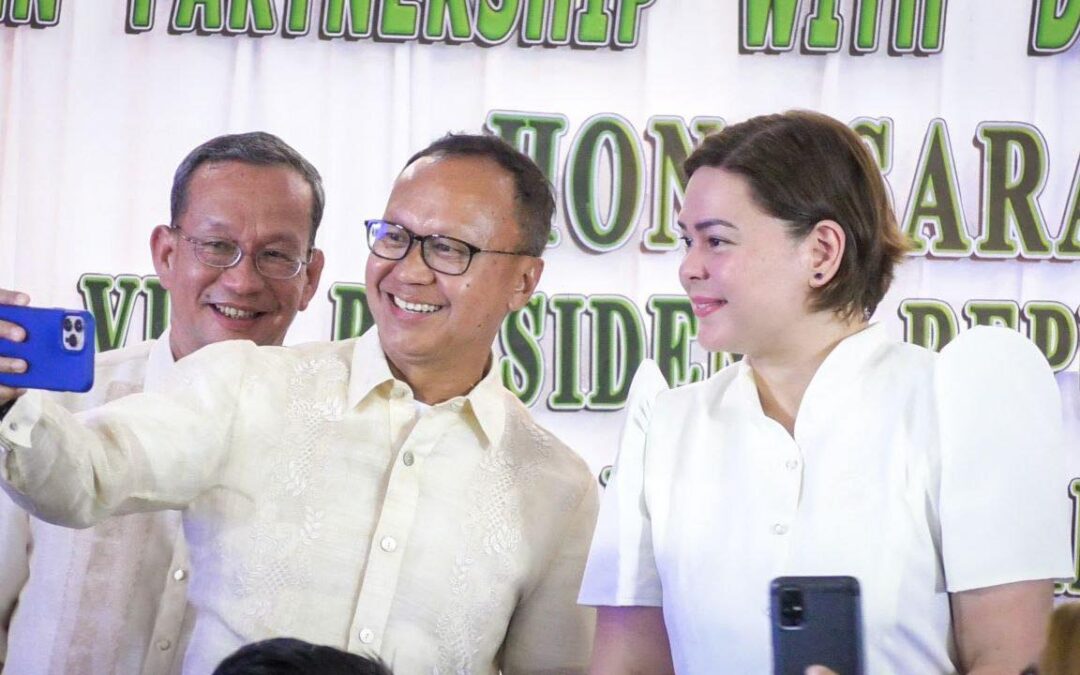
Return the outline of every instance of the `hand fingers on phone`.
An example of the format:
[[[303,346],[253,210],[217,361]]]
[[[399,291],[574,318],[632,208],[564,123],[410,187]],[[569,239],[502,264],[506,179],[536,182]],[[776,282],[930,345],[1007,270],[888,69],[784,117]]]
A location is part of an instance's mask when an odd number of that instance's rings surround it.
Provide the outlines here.
[[[27,366],[26,362],[22,359],[7,357],[0,357],[0,372],[5,373],[22,373],[26,372]]]
[[[25,389],[8,387],[0,385],[0,405],[4,404],[23,395],[26,391]]]
[[[25,330],[17,324],[0,320],[0,338],[2,338],[14,342],[22,342],[25,338]]]
[[[27,294],[22,292],[0,288],[0,304],[19,305],[25,306],[29,304],[30,298]]]

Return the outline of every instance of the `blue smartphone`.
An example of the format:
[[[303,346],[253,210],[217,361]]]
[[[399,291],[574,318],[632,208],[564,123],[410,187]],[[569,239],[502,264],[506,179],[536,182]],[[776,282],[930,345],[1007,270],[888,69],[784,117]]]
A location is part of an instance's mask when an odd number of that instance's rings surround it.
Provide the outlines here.
[[[812,665],[822,665],[841,675],[863,675],[864,670],[860,590],[857,579],[849,576],[791,576],[777,578],[772,581],[770,591],[774,675],[803,675],[806,668]]]
[[[86,392],[92,387],[94,378],[94,321],[92,315],[85,311],[0,304],[0,319],[21,325],[27,333],[24,342],[15,342],[0,338],[0,356],[18,358],[27,362],[27,370],[23,373],[0,373],[0,384],[11,387],[59,391]]]

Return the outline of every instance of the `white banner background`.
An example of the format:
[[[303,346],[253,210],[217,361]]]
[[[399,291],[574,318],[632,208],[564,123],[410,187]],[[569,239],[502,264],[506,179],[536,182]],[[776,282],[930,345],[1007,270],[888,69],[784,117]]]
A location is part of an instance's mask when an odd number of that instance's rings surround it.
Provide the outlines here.
[[[365,256],[362,219],[380,215],[394,175],[410,154],[449,130],[479,131],[493,109],[565,115],[556,184],[561,187],[568,153],[581,125],[594,114],[618,114],[634,127],[645,158],[647,188],[636,232],[622,248],[603,254],[587,252],[566,232],[566,208],[560,208],[561,244],[549,250],[541,290],[547,294],[622,294],[637,303],[649,337],[652,326],[644,304],[653,294],[681,294],[676,275],[680,252],[645,252],[641,236],[653,220],[651,147],[643,137],[650,118],[713,116],[735,123],[753,115],[793,108],[813,108],[848,122],[864,116],[894,121],[893,165],[886,175],[901,213],[908,200],[927,128],[936,117],[946,121],[970,238],[979,238],[981,162],[976,126],[985,121],[1026,123],[1038,128],[1046,142],[1048,173],[1039,201],[1051,239],[1060,236],[1080,155],[1080,45],[1053,56],[1028,55],[1033,0],[953,0],[947,3],[943,50],[926,56],[888,54],[891,2],[884,1],[877,51],[856,57],[848,51],[854,2],[837,2],[844,23],[841,50],[828,55],[740,53],[740,1],[660,0],[643,10],[640,42],[630,50],[521,47],[514,38],[499,47],[320,39],[317,27],[302,37],[169,34],[173,0],[158,0],[151,31],[128,34],[125,0],[64,0],[55,27],[0,26],[0,284],[28,291],[39,305],[83,306],[76,284],[83,273],[152,275],[147,241],[151,227],[168,221],[168,195],[174,166],[194,145],[221,133],[263,129],[279,135],[307,156],[324,174],[328,201],[318,243],[328,254],[320,294],[290,332],[290,342],[330,338],[334,311],[327,292],[334,282],[362,283]],[[905,332],[897,307],[905,298],[936,298],[947,302],[958,312],[969,299],[1060,302],[1075,314],[1080,303],[1080,263],[1065,261],[913,258],[908,261],[876,315],[899,339]],[[622,418],[619,412],[553,412],[544,403],[552,385],[553,316],[548,316],[544,391],[534,410],[541,421],[581,452],[597,471],[611,460]],[[1058,375],[1070,437],[1070,475],[1062,477],[1062,508],[1072,508],[1065,487],[1080,471],[1080,365],[1075,357]],[[591,334],[587,319],[581,329],[582,388],[588,392]],[[127,341],[141,339],[141,321],[136,316]],[[317,24],[322,2],[314,2],[312,21]],[[804,19],[817,3],[801,2]]]

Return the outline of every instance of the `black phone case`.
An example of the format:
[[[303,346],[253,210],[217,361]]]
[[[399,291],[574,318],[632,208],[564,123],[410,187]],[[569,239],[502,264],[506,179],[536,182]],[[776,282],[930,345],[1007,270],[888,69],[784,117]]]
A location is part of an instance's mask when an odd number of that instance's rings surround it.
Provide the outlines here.
[[[0,319],[19,324],[26,332],[26,339],[20,343],[0,338],[0,356],[19,358],[27,362],[27,370],[23,373],[0,373],[0,384],[11,387],[62,391],[85,392],[92,388],[94,377],[94,345],[95,333],[93,316],[86,311],[9,305],[0,305]]]
[[[826,666],[840,675],[864,675],[859,583],[855,578],[846,576],[823,576],[819,577],[780,577],[773,580],[770,591],[770,601],[774,675],[803,675],[807,667],[813,665]],[[793,588],[802,593],[802,616],[797,625],[792,625],[792,612],[783,613],[782,595]]]

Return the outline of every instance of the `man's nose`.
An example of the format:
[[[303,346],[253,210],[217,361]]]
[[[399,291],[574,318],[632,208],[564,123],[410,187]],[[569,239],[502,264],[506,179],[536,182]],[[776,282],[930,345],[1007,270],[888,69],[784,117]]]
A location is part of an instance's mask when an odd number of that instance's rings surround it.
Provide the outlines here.
[[[265,280],[254,265],[255,258],[245,253],[237,263],[231,267],[224,269],[220,277],[221,282],[233,291],[239,294],[252,293],[261,289],[265,284]]]
[[[423,260],[422,249],[422,242],[414,240],[405,257],[398,261],[395,271],[401,280],[411,283],[429,283],[433,279],[434,273]]]

